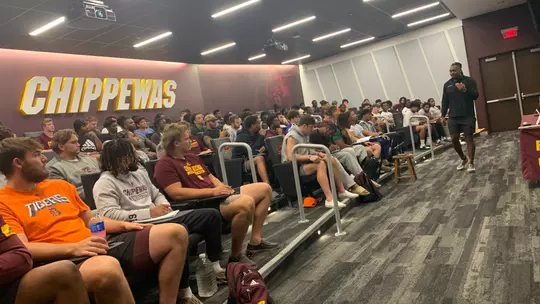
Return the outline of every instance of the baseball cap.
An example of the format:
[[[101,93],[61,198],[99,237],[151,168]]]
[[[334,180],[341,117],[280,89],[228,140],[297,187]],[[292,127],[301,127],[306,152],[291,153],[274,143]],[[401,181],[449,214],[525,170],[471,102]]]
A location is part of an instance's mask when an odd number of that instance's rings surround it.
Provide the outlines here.
[[[209,114],[207,115],[206,115],[204,119],[206,121],[204,122],[215,121],[218,119],[212,114]]]
[[[78,119],[74,121],[74,130],[78,133],[83,126],[87,124],[87,121],[80,119]]]

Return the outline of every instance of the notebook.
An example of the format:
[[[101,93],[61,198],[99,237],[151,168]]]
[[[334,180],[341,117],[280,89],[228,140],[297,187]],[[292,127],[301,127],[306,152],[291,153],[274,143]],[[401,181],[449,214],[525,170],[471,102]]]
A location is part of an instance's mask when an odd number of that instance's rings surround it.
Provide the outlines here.
[[[159,217],[146,219],[144,220],[138,220],[137,223],[151,223],[163,221],[174,218],[179,212],[179,210],[176,210]]]

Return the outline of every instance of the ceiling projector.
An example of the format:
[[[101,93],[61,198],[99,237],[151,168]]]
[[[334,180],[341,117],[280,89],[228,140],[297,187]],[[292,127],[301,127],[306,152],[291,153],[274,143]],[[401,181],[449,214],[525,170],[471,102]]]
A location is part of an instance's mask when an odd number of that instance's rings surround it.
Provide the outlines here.
[[[267,40],[264,46],[264,49],[267,49],[274,48],[280,51],[286,51],[288,50],[288,46],[285,42],[276,40],[276,39],[271,38]]]
[[[68,26],[76,29],[87,30],[97,30],[108,26],[116,21],[116,14],[109,6],[102,1],[96,0],[74,0],[68,8]]]

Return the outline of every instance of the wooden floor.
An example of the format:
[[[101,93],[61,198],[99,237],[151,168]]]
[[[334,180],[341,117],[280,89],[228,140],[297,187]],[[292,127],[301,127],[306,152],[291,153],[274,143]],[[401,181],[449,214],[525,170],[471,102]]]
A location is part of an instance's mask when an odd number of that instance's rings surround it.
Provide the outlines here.
[[[296,264],[268,283],[272,295],[278,303],[475,303],[540,303],[540,189],[530,190],[521,176],[518,133],[513,132],[477,137],[477,173],[456,172],[458,158],[452,148],[437,157],[434,162],[427,162],[417,166],[419,178],[414,184],[405,181],[396,186],[391,182],[383,187],[384,199],[380,202],[355,208],[346,215],[343,221],[346,237],[335,237],[333,227],[303,253]]]

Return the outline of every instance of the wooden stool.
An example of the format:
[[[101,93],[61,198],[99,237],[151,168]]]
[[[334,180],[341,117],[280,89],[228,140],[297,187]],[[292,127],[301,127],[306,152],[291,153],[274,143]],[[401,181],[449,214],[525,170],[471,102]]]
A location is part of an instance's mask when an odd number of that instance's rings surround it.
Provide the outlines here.
[[[417,177],[413,161],[414,157],[411,153],[406,155],[399,155],[393,156],[394,164],[394,181],[396,184],[398,183],[400,178],[405,178],[410,177],[411,181],[415,181]],[[402,160],[406,160],[409,172],[409,176],[406,176],[400,177],[400,161]]]

